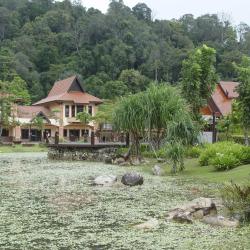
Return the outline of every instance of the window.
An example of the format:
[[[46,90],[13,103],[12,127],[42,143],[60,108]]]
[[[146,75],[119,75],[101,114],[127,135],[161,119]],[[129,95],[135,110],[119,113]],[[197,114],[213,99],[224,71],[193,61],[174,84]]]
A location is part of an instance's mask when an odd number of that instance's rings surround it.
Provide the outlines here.
[[[75,105],[72,105],[71,108],[71,117],[75,117]]]
[[[92,117],[92,106],[88,106],[88,112]]]
[[[66,105],[65,108],[65,117],[69,117],[69,105]]]
[[[88,129],[84,129],[83,131],[82,129],[82,137],[87,136],[89,136],[89,130]]]
[[[63,131],[63,136],[66,137],[68,136],[68,131],[69,130],[65,129]]]
[[[83,112],[83,105],[77,105],[77,113]]]
[[[22,129],[21,132],[21,138],[24,139],[29,139],[29,129]]]
[[[4,128],[2,130],[2,135],[0,136],[4,137],[8,137],[9,135],[9,130]]]
[[[51,129],[45,129],[43,133],[43,136],[45,140],[46,138],[46,133],[48,137],[51,137]]]

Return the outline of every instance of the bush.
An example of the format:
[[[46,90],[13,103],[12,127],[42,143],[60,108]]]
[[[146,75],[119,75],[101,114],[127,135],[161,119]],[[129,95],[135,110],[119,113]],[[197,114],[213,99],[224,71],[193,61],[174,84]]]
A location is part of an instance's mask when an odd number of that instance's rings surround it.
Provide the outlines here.
[[[202,149],[200,146],[195,146],[191,147],[188,147],[185,151],[185,156],[187,157],[194,158],[198,158],[200,156]]]
[[[234,155],[230,154],[229,155],[217,153],[215,157],[211,160],[211,164],[215,167],[216,170],[220,171],[225,170],[229,170],[240,165],[241,164],[239,160]]]
[[[233,183],[232,183],[225,185],[220,191],[221,196],[224,204],[232,215],[238,215],[244,221],[250,221],[250,185],[241,186]]]
[[[246,164],[250,164],[250,147],[244,147],[242,151],[242,153],[241,157],[242,163]]]
[[[166,158],[166,150],[165,148],[161,148],[161,149],[155,151],[155,152],[152,150],[144,151],[142,153],[143,157],[148,158]]]
[[[212,165],[214,166],[216,170],[226,170],[231,169],[240,165],[250,163],[250,148],[233,142],[218,142],[218,143],[206,145],[204,149],[202,151],[199,158],[199,162],[201,166],[205,166]]]

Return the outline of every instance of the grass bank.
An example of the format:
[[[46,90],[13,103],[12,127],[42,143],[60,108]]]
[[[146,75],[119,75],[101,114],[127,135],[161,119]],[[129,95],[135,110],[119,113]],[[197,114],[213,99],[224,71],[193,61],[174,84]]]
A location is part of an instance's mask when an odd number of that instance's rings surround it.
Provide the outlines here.
[[[207,182],[217,183],[221,183],[233,181],[233,182],[241,184],[250,182],[250,165],[244,165],[240,166],[228,171],[215,171],[213,166],[205,166],[201,167],[199,164],[198,159],[186,159],[185,162],[185,170],[182,172],[177,173],[176,177],[183,178],[192,178],[209,183]],[[150,160],[150,163],[143,167],[143,171],[148,172],[148,173],[152,172],[152,166],[155,164],[162,165],[157,163],[154,161]],[[164,164],[162,166],[163,170],[163,175],[166,176],[171,176],[171,166],[167,164],[168,165]]]

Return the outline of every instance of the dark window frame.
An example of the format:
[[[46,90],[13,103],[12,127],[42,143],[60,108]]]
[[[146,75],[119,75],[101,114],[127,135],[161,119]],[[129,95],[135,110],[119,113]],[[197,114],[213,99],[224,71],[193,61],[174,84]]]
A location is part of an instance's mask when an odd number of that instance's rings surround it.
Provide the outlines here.
[[[1,136],[4,137],[9,137],[10,132],[9,129],[5,128],[4,129],[3,127]]]
[[[30,130],[28,129],[21,129],[21,139],[30,139]]]
[[[92,117],[93,113],[93,108],[90,104],[88,107],[88,112]]]
[[[72,105],[71,108],[71,117],[75,117],[76,115],[76,109],[75,105]]]
[[[63,137],[68,137],[68,129],[64,129],[63,132]]]
[[[79,113],[84,112],[84,105],[77,105],[76,110],[77,115]]]
[[[69,112],[70,114],[69,109],[69,105],[65,105],[65,117],[69,118],[67,117],[69,117]]]

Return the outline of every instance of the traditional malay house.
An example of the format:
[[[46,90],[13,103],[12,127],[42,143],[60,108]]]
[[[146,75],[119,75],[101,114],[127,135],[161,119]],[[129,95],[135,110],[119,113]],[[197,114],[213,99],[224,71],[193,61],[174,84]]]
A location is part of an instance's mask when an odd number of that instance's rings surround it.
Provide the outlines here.
[[[102,103],[102,100],[87,93],[83,88],[76,75],[69,78],[55,82],[47,97],[35,103],[31,106],[24,106],[14,105],[13,111],[15,122],[15,126],[3,129],[2,139],[19,142],[32,141],[40,141],[46,137],[44,136],[54,137],[56,132],[58,132],[61,139],[67,141],[85,140],[90,136],[91,132],[95,132],[99,126],[93,122],[86,124],[81,123],[76,117],[79,112],[88,112],[92,117],[97,111],[97,106]]]
[[[232,108],[233,100],[237,98],[238,97],[237,88],[239,84],[238,82],[226,81],[222,81],[217,84],[217,85],[214,92],[211,97],[208,101],[208,103],[205,107],[201,109],[201,113],[204,118],[208,123],[207,129],[204,133],[204,137],[206,142],[212,142],[212,133],[214,129],[215,124],[215,120],[228,115],[232,112]]]

